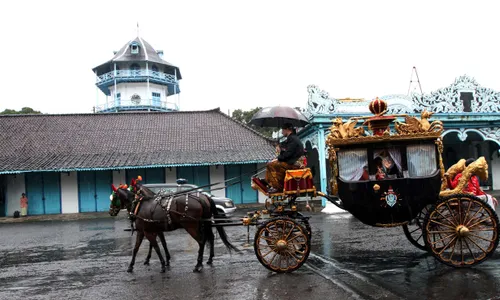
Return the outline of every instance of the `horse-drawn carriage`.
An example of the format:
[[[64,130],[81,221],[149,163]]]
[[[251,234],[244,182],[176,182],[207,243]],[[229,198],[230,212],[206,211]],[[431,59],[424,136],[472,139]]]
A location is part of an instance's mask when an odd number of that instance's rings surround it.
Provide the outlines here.
[[[466,167],[463,159],[445,171],[442,159],[443,146],[441,138],[443,126],[440,121],[429,122],[428,118],[433,114],[423,111],[420,119],[406,115],[386,115],[387,104],[378,98],[369,104],[373,116],[352,118],[345,123],[339,118],[334,120],[327,138],[328,156],[332,173],[330,177],[330,193],[319,192],[314,185],[310,169],[287,170],[283,190],[275,193],[269,193],[265,181],[252,176],[252,187],[267,196],[265,208],[231,223],[219,223],[214,220],[216,226],[257,225],[254,241],[254,250],[259,261],[268,269],[278,272],[291,272],[298,269],[307,259],[311,249],[311,228],[307,219],[297,208],[297,198],[302,197],[324,197],[337,206],[349,212],[364,224],[379,227],[389,227],[402,226],[406,237],[418,248],[429,251],[439,261],[455,267],[466,267],[480,263],[493,254],[499,242],[498,227],[499,221],[494,209],[480,198],[463,192],[471,177],[476,175],[485,181],[488,175],[486,162],[483,156]],[[451,186],[449,178],[455,177],[458,173],[462,174],[457,186]],[[359,120],[364,120],[361,126],[355,127]],[[186,213],[188,200],[186,195]],[[404,117],[404,122],[397,120]]]
[[[387,105],[383,100],[376,99],[369,104],[373,116],[352,118],[345,123],[339,118],[334,119],[326,141],[331,171],[330,182],[331,191],[329,195],[319,191],[313,186],[309,169],[287,171],[284,192],[275,194],[268,194],[269,212],[276,220],[270,219],[267,223],[277,227],[277,219],[281,223],[285,214],[297,229],[304,224],[308,235],[300,238],[310,243],[311,230],[307,218],[296,212],[295,198],[307,196],[321,196],[348,212],[365,224],[378,227],[389,227],[402,226],[406,237],[418,248],[429,251],[440,262],[456,267],[466,267],[480,263],[493,254],[499,242],[497,213],[486,201],[463,191],[472,175],[487,180],[488,166],[483,156],[466,167],[463,159],[445,171],[442,159],[443,146],[441,136],[444,127],[440,121],[429,122],[428,118],[433,114],[426,111],[422,112],[420,119],[406,115],[386,115]],[[286,243],[293,244],[293,234],[283,241],[278,233],[272,238],[267,237],[265,223],[258,228],[255,238],[255,251],[262,264],[275,271],[289,272],[298,268],[304,260],[296,259],[299,263],[287,268],[283,263],[278,267],[273,265],[275,260],[272,254],[270,259],[266,259],[267,252],[261,249],[267,247],[279,257],[291,261],[295,260],[293,253],[275,251]],[[266,189],[259,179],[254,178],[252,183],[261,193],[266,193]],[[455,187],[450,185],[450,181],[459,173],[463,174]],[[305,258],[310,250],[309,246],[303,248]],[[258,243],[264,234],[266,243]],[[359,120],[364,120],[362,126],[356,127]],[[397,119],[403,118],[404,122]]]

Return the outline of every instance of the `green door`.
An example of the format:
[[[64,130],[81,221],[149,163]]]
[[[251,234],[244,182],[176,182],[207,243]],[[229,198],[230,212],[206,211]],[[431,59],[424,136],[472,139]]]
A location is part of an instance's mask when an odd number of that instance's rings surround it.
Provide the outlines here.
[[[225,169],[226,191],[226,197],[230,198],[237,204],[250,203],[254,203],[258,202],[258,195],[256,191],[251,188],[251,176],[255,173],[257,168],[256,164],[242,164],[240,165],[226,165]],[[234,179],[230,181],[226,181],[230,179]]]
[[[186,179],[188,184],[193,184],[199,186],[206,186],[210,184],[209,167],[207,166],[196,166],[194,167],[181,167],[177,168],[177,178],[181,178]]]

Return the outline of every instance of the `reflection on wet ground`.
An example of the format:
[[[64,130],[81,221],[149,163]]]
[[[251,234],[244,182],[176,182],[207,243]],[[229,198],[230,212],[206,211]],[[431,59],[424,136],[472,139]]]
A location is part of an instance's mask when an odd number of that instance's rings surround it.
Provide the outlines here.
[[[131,299],[150,297],[168,299],[319,299],[327,298],[344,299],[494,299],[500,295],[500,271],[498,265],[500,256],[497,251],[489,260],[474,268],[466,269],[456,269],[443,265],[407,241],[401,228],[375,228],[364,225],[347,214],[326,215],[317,213],[311,219],[313,231],[312,251],[307,264],[293,274],[274,274],[260,265],[254,254],[252,242],[255,229],[250,230],[251,245],[246,245],[246,227],[231,227],[226,229],[231,240],[238,247],[244,250],[242,254],[229,254],[217,238],[215,251],[216,255],[213,268],[206,264],[202,274],[191,273],[195,263],[198,245],[182,230],[166,233],[168,247],[172,256],[171,267],[162,275],[158,258],[153,254],[150,267],[142,265],[150,243],[144,241],[139,252],[133,274],[126,273],[135,238],[131,233],[123,230],[129,226],[124,218],[81,221],[4,224],[0,225],[0,299]]]
[[[317,259],[309,262],[327,269],[334,265],[341,265],[343,269],[351,270],[356,274],[404,299],[494,299],[500,296],[500,270],[498,266],[500,256],[497,250],[490,259],[472,268],[452,268],[441,263],[425,252],[414,247],[406,238],[401,227],[391,228],[375,228],[363,224],[346,213],[326,216],[323,222],[314,223],[315,235],[313,250],[317,256],[324,259]]]

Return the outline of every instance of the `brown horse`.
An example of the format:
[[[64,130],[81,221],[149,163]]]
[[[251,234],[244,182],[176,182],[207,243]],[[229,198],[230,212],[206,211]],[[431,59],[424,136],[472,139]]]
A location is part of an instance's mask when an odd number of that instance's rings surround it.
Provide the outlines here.
[[[203,255],[206,242],[208,241],[210,245],[210,254],[207,264],[212,264],[214,255],[214,235],[212,231],[212,226],[211,217],[217,218],[217,212],[214,201],[203,194],[195,192],[178,195],[157,195],[145,187],[133,180],[132,184],[135,194],[139,200],[133,214],[137,217],[135,222],[138,233],[132,259],[128,271],[132,272],[136,254],[145,235],[158,255],[162,266],[162,272],[165,272],[165,264],[156,240],[158,233],[165,231],[172,231],[183,227],[198,243],[199,247],[197,263],[193,271],[200,272],[203,267]],[[111,201],[110,210],[109,214],[115,217],[122,208],[131,206],[130,191],[123,189],[118,189]],[[229,242],[226,234],[222,226],[215,226],[222,240],[229,251],[233,250],[240,251]]]
[[[112,184],[113,193],[110,198],[111,198],[111,202],[115,201],[115,204],[118,200],[122,205],[117,205],[115,209],[110,208],[110,215],[115,216],[119,213],[120,208],[126,208],[130,218],[132,230],[132,235],[134,230],[137,230],[134,226],[134,223],[139,223],[143,220],[136,221],[138,220],[131,214],[132,209],[132,205],[135,195],[129,190],[127,185],[120,185],[118,189]],[[165,252],[166,258],[166,266],[170,266],[170,255],[167,246],[165,237],[162,230],[156,234],[160,239],[162,245]],[[152,252],[153,247],[154,249],[153,243],[150,243],[148,254],[145,261],[144,260],[144,265],[149,265]],[[144,238],[144,231],[138,229],[137,237],[141,242]],[[134,257],[138,250],[138,247],[133,251],[135,252]],[[130,273],[134,268],[129,268]],[[142,224],[138,225],[143,228]],[[139,245],[140,248],[140,242]]]

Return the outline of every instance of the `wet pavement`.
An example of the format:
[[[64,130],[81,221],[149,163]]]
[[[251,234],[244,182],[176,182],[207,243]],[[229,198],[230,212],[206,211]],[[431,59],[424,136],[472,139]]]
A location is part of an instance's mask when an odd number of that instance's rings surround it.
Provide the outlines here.
[[[166,234],[169,251],[172,255],[171,266],[166,273],[160,273],[160,264],[154,252],[149,267],[142,264],[147,254],[148,242],[143,242],[132,275],[126,272],[135,240],[131,233],[123,230],[129,225],[122,215],[117,218],[105,217],[89,220],[34,222],[0,224],[0,299],[138,299],[253,299],[500,299],[500,275],[498,250],[489,260],[471,269],[455,269],[441,264],[406,240],[401,228],[375,228],[364,225],[346,213],[330,215],[313,212],[311,222],[313,230],[312,252],[307,262],[302,268],[291,274],[275,274],[263,267],[256,258],[252,246],[246,244],[246,227],[232,227],[226,228],[230,240],[242,250],[242,254],[229,254],[218,238],[216,242],[214,266],[206,266],[201,274],[192,273],[196,258],[198,246],[185,232],[180,230]],[[251,240],[256,229],[251,227],[250,234]]]

